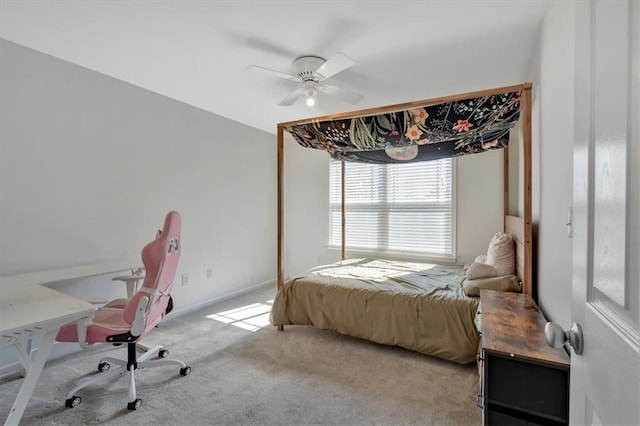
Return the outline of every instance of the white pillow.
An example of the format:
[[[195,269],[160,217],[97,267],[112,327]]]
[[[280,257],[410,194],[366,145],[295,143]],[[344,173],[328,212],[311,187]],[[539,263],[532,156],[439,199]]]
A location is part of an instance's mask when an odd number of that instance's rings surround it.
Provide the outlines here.
[[[463,287],[467,296],[478,297],[481,289],[487,289],[496,291],[517,292],[521,291],[520,285],[516,276],[512,275],[507,276],[486,278],[471,280],[468,279],[463,281]]]
[[[486,254],[482,254],[482,255],[477,256],[474,261],[474,263],[487,263],[486,260],[487,257]]]
[[[466,270],[466,279],[473,280],[483,278],[495,277],[499,276],[498,270],[493,266],[488,264],[480,263],[474,263]]]
[[[512,238],[506,233],[499,232],[492,238],[487,252],[486,263],[490,265],[494,266],[500,276],[509,275],[513,275],[515,272],[515,263],[514,244]]]

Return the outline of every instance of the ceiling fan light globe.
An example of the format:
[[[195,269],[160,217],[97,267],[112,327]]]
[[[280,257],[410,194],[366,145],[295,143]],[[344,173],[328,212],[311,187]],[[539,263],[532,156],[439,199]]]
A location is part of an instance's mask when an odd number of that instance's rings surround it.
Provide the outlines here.
[[[317,83],[314,81],[304,81],[303,84],[303,94],[308,97],[312,97],[316,95],[317,93]]]
[[[308,97],[306,100],[306,105],[310,107],[314,106],[315,104],[315,99],[312,97]]]

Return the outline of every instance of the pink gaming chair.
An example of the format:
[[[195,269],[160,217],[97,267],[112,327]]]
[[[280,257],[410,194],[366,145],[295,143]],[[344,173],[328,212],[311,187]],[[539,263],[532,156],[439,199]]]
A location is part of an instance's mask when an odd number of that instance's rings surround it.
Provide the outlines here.
[[[159,346],[150,349],[137,357],[136,344],[162,320],[172,307],[171,293],[180,255],[181,216],[177,211],[171,211],[166,216],[163,228],[158,234],[155,240],[147,244],[142,251],[142,259],[146,272],[142,287],[129,299],[115,301],[97,309],[90,323],[79,326],[75,323],[68,324],[59,331],[56,340],[60,342],[78,342],[83,348],[97,343],[121,344],[126,343],[128,347],[128,356],[126,361],[109,357],[102,358],[97,369],[103,373],[74,387],[67,395],[66,406],[70,408],[77,406],[82,400],[75,392],[105,377],[119,375],[128,371],[129,381],[129,395],[128,410],[135,410],[140,407],[142,400],[137,398],[134,373],[136,369],[167,365],[180,365],[180,375],[187,376],[191,370],[183,361],[163,359],[146,361],[156,353],[162,358],[169,352]],[[111,370],[111,364],[118,367]]]

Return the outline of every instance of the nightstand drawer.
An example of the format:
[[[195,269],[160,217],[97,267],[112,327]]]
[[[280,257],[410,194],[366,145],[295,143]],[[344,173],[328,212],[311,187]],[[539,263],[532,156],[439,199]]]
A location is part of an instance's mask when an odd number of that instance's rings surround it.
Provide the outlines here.
[[[542,416],[552,420],[563,422],[568,422],[569,383],[568,370],[555,368],[545,365],[541,365],[485,352],[485,360],[487,371],[485,389],[485,396],[489,404],[496,403],[509,408]]]

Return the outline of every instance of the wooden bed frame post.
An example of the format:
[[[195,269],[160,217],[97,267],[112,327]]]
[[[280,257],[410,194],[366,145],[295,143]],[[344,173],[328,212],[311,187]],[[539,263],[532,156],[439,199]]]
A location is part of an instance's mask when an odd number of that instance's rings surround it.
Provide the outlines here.
[[[346,233],[345,235],[346,227],[346,215],[345,200],[346,196],[345,191],[345,175],[346,167],[345,162],[343,159],[341,162],[341,256],[342,260],[346,260]]]
[[[277,241],[277,286],[278,290],[282,287],[284,280],[284,268],[283,264],[284,248],[283,209],[283,171],[284,149],[284,127],[279,125],[277,129],[277,211],[277,230],[278,234]]]
[[[503,229],[506,229],[506,216],[510,214],[509,203],[509,166],[509,148],[507,147],[503,149],[503,208],[504,218]]]
[[[523,87],[522,99],[523,137],[524,159],[524,221],[525,255],[525,266],[523,286],[523,292],[530,295],[537,301],[537,292],[533,295],[532,266],[533,251],[532,246],[533,241],[532,228],[532,142],[531,119],[532,107],[531,84],[528,84]]]

